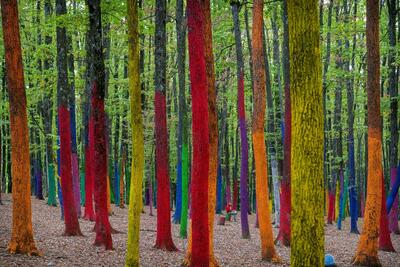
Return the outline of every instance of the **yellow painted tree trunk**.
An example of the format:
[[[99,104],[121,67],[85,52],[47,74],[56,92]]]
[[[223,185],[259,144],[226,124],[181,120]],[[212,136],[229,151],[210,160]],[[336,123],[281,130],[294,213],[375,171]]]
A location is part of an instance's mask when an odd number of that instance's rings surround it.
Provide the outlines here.
[[[324,187],[323,164],[323,147],[324,131],[321,57],[320,52],[319,11],[319,0],[288,0],[288,14],[290,61],[290,88],[292,115],[291,172],[292,176],[291,189],[292,194],[291,203],[292,207],[291,222],[291,266],[324,266]]]
[[[131,171],[130,192],[129,211],[128,234],[126,262],[126,266],[139,266],[139,247],[140,225],[140,217],[142,206],[142,180],[144,165],[144,152],[143,131],[141,107],[140,72],[139,71],[139,44],[138,9],[137,0],[127,0],[128,14],[128,37],[129,59],[128,71],[129,75],[129,86],[131,111],[132,145],[132,164]]]
[[[253,17],[252,40],[253,62],[254,92],[252,134],[255,161],[256,177],[256,188],[257,210],[260,232],[262,260],[267,260],[275,262],[279,262],[280,260],[275,250],[271,221],[270,204],[268,188],[267,163],[267,159],[264,134],[264,126],[266,99],[265,95],[266,85],[265,69],[262,43],[263,17],[263,0],[253,0]]]
[[[366,45],[367,43],[367,93],[368,101],[367,105],[368,109],[368,162],[367,185],[367,195],[366,206],[364,214],[364,224],[355,256],[353,260],[353,264],[369,266],[380,266],[378,255],[378,245],[380,222],[380,217],[382,201],[382,184],[381,180],[383,176],[382,161],[382,130],[380,114],[380,65],[379,42],[379,0],[367,0]]]

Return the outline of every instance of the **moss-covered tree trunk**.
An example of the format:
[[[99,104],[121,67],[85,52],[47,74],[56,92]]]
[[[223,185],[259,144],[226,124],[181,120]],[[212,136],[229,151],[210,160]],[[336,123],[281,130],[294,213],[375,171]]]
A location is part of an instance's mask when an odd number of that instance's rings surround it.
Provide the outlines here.
[[[324,193],[323,170],[323,104],[319,25],[318,6],[318,0],[288,0],[288,9],[289,40],[290,56],[290,85],[292,116],[291,175],[292,173],[291,188],[292,196],[291,203],[292,207],[291,220],[291,266],[324,266]]]
[[[140,217],[142,206],[142,181],[144,166],[144,141],[142,120],[141,101],[140,75],[139,70],[139,24],[137,0],[127,0],[128,24],[128,38],[129,60],[128,70],[129,76],[129,86],[131,110],[132,145],[132,161],[130,185],[130,191],[128,233],[126,266],[139,266],[139,247],[140,225]]]

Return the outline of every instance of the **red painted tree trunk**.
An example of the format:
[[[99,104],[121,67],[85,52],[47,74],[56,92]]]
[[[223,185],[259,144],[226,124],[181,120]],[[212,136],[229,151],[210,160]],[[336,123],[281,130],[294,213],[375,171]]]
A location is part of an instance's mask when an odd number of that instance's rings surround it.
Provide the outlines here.
[[[59,124],[60,134],[60,151],[61,173],[61,185],[63,198],[64,212],[65,230],[64,235],[69,236],[82,235],[80,230],[79,223],[74,202],[74,198],[72,181],[71,158],[71,148],[70,119],[70,114],[68,108],[63,105],[58,107]]]
[[[282,17],[284,29],[283,36],[282,60],[283,64],[284,88],[285,100],[284,129],[283,152],[284,156],[283,165],[283,178],[281,182],[281,187],[280,202],[281,206],[280,215],[280,227],[277,239],[277,242],[285,246],[290,246],[291,228],[290,220],[291,210],[291,139],[291,111],[290,88],[289,42],[288,22],[287,13],[287,4],[284,0],[283,7],[283,15]]]
[[[84,219],[92,221],[96,220],[95,219],[95,215],[93,205],[93,188],[94,186],[92,170],[92,161],[90,143],[90,139],[93,139],[93,123],[89,121],[89,139],[88,144],[85,148],[85,210]]]
[[[70,117],[70,113],[68,108],[69,90],[67,62],[67,39],[65,26],[61,25],[57,25],[56,33],[57,41],[57,71],[58,69],[57,84],[58,115],[60,138],[60,164],[61,169],[60,173],[61,177],[62,199],[63,199],[65,230],[64,235],[69,236],[82,235],[79,224],[73,189],[71,158],[71,140]],[[67,14],[66,4],[65,0],[56,0],[56,12],[57,16],[61,16]]]
[[[166,17],[167,13],[166,4],[166,0],[156,0],[155,37],[155,98],[154,102],[155,106],[155,127],[156,149],[156,166],[157,188],[157,235],[155,248],[165,249],[169,251],[175,251],[177,250],[173,242],[171,234],[170,190],[170,180],[168,170],[168,137],[166,111],[166,65],[167,61],[166,52]]]
[[[104,107],[105,89],[105,69],[102,40],[101,9],[100,4],[100,0],[87,1],[89,13],[89,41],[90,45],[89,54],[91,61],[91,66],[89,76],[91,80],[92,92],[90,122],[92,127],[89,138],[89,150],[92,166],[91,170],[94,181],[94,192],[96,219],[96,223],[95,227],[96,235],[94,245],[99,246],[104,245],[106,250],[112,249],[111,227],[108,219],[107,200],[107,153],[106,130],[106,124]]]
[[[170,206],[170,181],[168,171],[168,138],[166,114],[166,96],[160,91],[156,91],[155,96],[155,107],[156,155],[156,166],[157,188],[157,238],[155,247],[172,251],[177,250],[172,240],[171,231]]]
[[[105,122],[104,99],[100,94],[100,89],[98,88],[97,81],[94,80],[92,90],[92,101],[91,106],[92,110],[91,115],[91,120],[93,123],[93,159],[94,159],[92,172],[94,175],[94,181],[96,185],[94,189],[96,220],[96,224],[95,228],[96,232],[96,238],[94,244],[98,246],[104,245],[107,250],[112,248],[111,228],[108,217],[107,202],[107,153],[105,136]]]
[[[188,24],[189,56],[189,61],[192,97],[192,113],[193,153],[192,186],[191,190],[192,198],[192,255],[191,266],[209,266],[209,236],[208,213],[208,182],[209,154],[208,95],[206,72],[205,51],[205,43],[203,31],[204,18],[202,10],[201,0],[188,0],[187,6]]]
[[[382,198],[380,218],[380,222],[379,241],[379,250],[381,250],[391,252],[395,252],[395,250],[392,244],[389,228],[389,224],[387,212],[386,207],[386,199],[385,188],[384,177],[382,177]]]
[[[238,210],[237,204],[238,194],[238,183],[237,178],[234,178],[233,183],[233,203],[232,208],[233,206],[233,210]]]
[[[335,214],[335,204],[336,194],[330,190],[329,189],[328,195],[329,193],[328,214],[327,223],[330,224],[332,224],[334,220]]]

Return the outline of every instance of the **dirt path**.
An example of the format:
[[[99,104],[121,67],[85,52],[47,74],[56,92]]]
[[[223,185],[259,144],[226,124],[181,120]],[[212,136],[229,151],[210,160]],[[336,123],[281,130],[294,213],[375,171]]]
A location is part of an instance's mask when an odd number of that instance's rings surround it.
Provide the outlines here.
[[[121,209],[113,206],[114,215],[110,217],[112,226],[123,233],[113,235],[114,251],[107,251],[92,245],[95,235],[92,231],[94,223],[83,220],[79,220],[84,237],[61,237],[65,225],[60,219],[60,207],[48,207],[44,202],[32,198],[33,226],[36,244],[43,253],[43,257],[31,257],[20,255],[10,255],[5,251],[11,234],[11,196],[6,194],[2,196],[4,204],[0,206],[0,266],[91,266],[124,266],[127,234],[127,208]],[[255,215],[251,215],[249,219],[251,227],[251,240],[244,240],[240,238],[240,222],[229,222],[224,226],[215,225],[215,255],[222,266],[275,266],[267,262],[260,262],[260,243],[258,229],[254,228]],[[142,266],[179,266],[182,261],[187,242],[179,237],[179,225],[173,225],[173,239],[180,251],[172,253],[158,250],[153,248],[156,234],[156,216],[148,216],[148,207],[146,207],[146,214],[142,214],[141,221],[141,232],[140,249]],[[349,234],[349,217],[344,222],[342,231],[336,230],[336,225],[327,226],[325,232],[325,239],[326,253],[333,254],[339,266],[349,266],[351,259],[354,255],[359,235]],[[383,266],[400,266],[400,253],[378,252]],[[290,250],[284,247],[278,247],[278,251],[283,260],[284,264],[279,266],[289,266]],[[400,251],[400,235],[391,235],[395,250]],[[278,229],[274,229],[275,237]]]

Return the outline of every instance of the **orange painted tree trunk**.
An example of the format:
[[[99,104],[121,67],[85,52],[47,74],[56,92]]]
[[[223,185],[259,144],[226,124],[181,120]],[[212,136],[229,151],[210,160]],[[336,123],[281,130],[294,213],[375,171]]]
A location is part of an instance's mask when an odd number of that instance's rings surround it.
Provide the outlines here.
[[[209,142],[209,160],[208,183],[208,212],[209,234],[209,242],[210,266],[219,266],[214,256],[214,248],[213,244],[214,218],[216,202],[216,180],[218,164],[218,130],[217,107],[216,99],[215,76],[214,60],[213,56],[212,39],[212,26],[211,19],[210,0],[202,0],[203,21],[203,27],[205,56],[206,72],[208,94]]]
[[[192,256],[190,266],[209,266],[209,215],[210,204],[207,200],[210,186],[209,183],[209,154],[210,150],[209,139],[209,123],[208,118],[209,106],[208,93],[210,90],[208,86],[210,76],[207,75],[206,65],[211,63],[206,61],[205,40],[207,35],[205,32],[204,13],[202,9],[203,0],[189,0],[187,4],[188,26],[189,62],[191,86],[192,86],[192,110],[193,158],[193,164],[191,192],[192,198]],[[215,198],[214,203],[215,208]]]
[[[167,4],[166,0],[156,0],[155,37],[155,97],[154,101],[155,109],[155,125],[156,147],[156,167],[157,189],[157,235],[155,248],[165,249],[169,251],[175,251],[177,250],[173,242],[171,234],[170,193],[170,182],[168,170],[168,137],[166,111],[166,64],[167,60],[166,41],[166,26]]]
[[[39,253],[34,243],[32,227],[31,208],[30,170],[29,141],[28,125],[26,107],[26,99],[20,37],[19,28],[17,0],[1,0],[1,11],[4,47],[5,49],[5,56],[7,83],[9,95],[11,140],[11,162],[13,210],[12,225],[12,236],[7,250],[12,253],[25,253],[31,255],[38,255]]]
[[[252,134],[255,161],[256,177],[256,187],[257,209],[260,232],[262,259],[277,262],[279,258],[275,250],[271,221],[271,217],[269,209],[269,201],[267,167],[267,159],[264,134],[264,126],[266,99],[265,95],[266,83],[265,70],[262,41],[263,17],[263,0],[253,0],[253,17],[252,40],[253,62],[254,92]]]
[[[382,130],[380,114],[380,64],[379,41],[379,0],[367,0],[366,42],[367,46],[367,71],[368,123],[368,156],[367,195],[366,206],[364,216],[364,223],[355,257],[353,259],[353,264],[372,266],[380,266],[378,255],[378,241],[380,226],[380,221],[382,185],[381,180],[383,176],[382,159]]]

